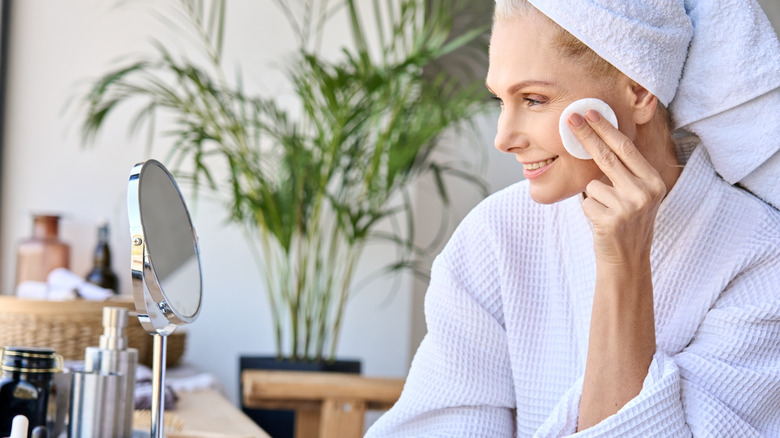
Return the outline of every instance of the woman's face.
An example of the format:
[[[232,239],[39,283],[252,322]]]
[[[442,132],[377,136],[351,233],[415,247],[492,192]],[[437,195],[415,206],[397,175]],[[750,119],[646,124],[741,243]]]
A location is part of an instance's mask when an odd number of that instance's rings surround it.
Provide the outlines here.
[[[565,57],[553,41],[558,28],[538,12],[532,10],[525,15],[495,23],[491,37],[489,67],[486,84],[502,105],[494,147],[504,152],[513,154],[523,166],[523,175],[530,181],[530,195],[536,202],[546,204],[557,202],[583,192],[587,184],[593,179],[604,179],[604,175],[592,160],[581,160],[573,157],[563,147],[558,128],[559,118],[563,110],[571,103],[581,98],[594,97],[607,102],[616,113],[621,130],[631,138],[632,134],[623,128],[631,125],[631,117],[624,98],[617,89],[615,79],[597,78],[577,57]]]

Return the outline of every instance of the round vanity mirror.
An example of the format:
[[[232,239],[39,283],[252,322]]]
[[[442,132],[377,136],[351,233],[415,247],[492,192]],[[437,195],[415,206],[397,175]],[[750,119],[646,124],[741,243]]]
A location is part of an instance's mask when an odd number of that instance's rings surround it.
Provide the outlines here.
[[[167,337],[179,326],[193,322],[200,312],[202,295],[202,279],[197,238],[185,202],[173,177],[162,164],[153,159],[139,164],[132,169],[128,186],[128,210],[131,238],[131,269],[134,300],[138,318],[144,329],[154,336],[152,394],[152,417],[151,438],[163,438],[164,389]]]
[[[128,189],[128,208],[132,245],[131,258],[134,299],[140,322],[149,333],[166,335],[172,333],[177,326],[193,322],[198,316],[201,305],[201,272],[197,239],[187,208],[175,180],[162,164],[154,160],[149,160],[134,167],[131,173]]]

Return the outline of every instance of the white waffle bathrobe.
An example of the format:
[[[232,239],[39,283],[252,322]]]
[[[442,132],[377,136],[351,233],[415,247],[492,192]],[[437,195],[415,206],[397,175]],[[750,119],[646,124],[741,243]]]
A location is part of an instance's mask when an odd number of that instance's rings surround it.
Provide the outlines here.
[[[400,401],[369,430],[367,437],[552,437],[575,434],[587,352],[590,319],[596,272],[591,229],[577,197],[552,205],[539,205],[530,199],[525,181],[490,196],[466,217],[435,262],[425,304],[428,333],[416,354]],[[728,437],[780,436],[780,213],[757,198],[724,182],[715,174],[703,147],[695,149],[681,176],[659,210],[651,256],[654,289],[657,350],[640,394],[614,415],[576,436],[654,437],[707,436]]]

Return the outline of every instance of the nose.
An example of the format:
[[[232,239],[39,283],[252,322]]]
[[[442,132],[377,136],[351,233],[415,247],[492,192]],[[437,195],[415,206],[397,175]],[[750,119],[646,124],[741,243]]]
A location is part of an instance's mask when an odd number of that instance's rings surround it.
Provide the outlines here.
[[[497,125],[497,131],[494,142],[494,146],[501,152],[515,154],[526,148],[530,145],[530,141],[524,131],[522,121],[518,114],[508,111],[505,108],[500,114]]]

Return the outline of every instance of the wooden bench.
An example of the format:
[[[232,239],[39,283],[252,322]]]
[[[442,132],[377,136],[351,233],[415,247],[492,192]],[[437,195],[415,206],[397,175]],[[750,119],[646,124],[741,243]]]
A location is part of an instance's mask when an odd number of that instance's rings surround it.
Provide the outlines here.
[[[261,409],[283,409],[296,411],[295,434],[296,438],[358,438],[362,436],[366,410],[387,410],[399,399],[404,383],[404,379],[374,378],[352,374],[334,373],[260,370],[244,370],[241,377],[243,404],[246,408]]]

